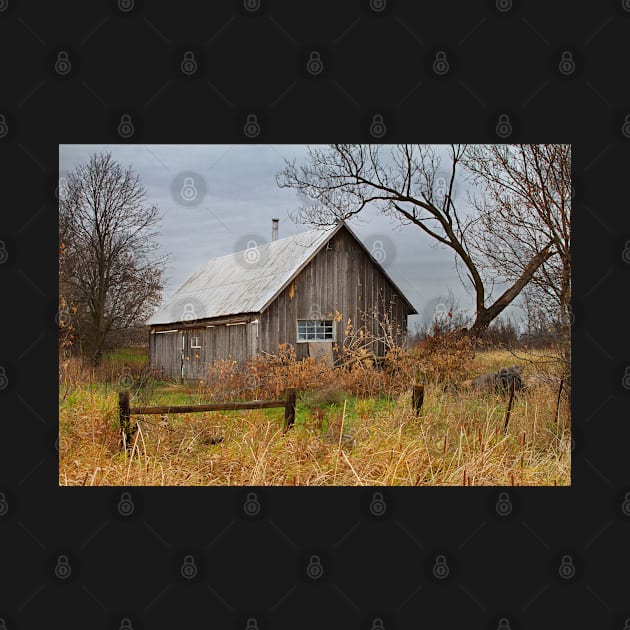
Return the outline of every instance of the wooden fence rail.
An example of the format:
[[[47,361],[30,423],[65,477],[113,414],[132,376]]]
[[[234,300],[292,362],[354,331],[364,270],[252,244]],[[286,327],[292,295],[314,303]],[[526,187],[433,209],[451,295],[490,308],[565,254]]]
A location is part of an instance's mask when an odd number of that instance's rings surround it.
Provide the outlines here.
[[[291,428],[295,421],[295,412],[297,396],[297,391],[292,388],[288,388],[284,399],[270,400],[261,400],[237,402],[230,402],[190,405],[146,406],[130,407],[130,396],[128,391],[119,391],[119,414],[120,426],[128,442],[133,434],[130,417],[131,415],[152,414],[158,414],[163,415],[167,414],[188,413],[215,411],[224,411],[273,408],[285,407],[285,430]]]

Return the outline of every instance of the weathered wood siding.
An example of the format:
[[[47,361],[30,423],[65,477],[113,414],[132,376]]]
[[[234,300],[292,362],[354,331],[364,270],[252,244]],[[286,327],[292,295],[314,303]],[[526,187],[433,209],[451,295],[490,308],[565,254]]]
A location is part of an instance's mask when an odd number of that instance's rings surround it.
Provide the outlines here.
[[[409,308],[383,273],[366,254],[362,248],[346,230],[342,228],[294,280],[260,316],[259,333],[259,346],[261,351],[276,353],[280,343],[291,343],[296,349],[296,355],[299,360],[308,356],[308,343],[297,343],[297,319],[333,319],[336,311],[341,312],[342,320],[334,323],[336,340],[341,348],[344,340],[344,334],[349,318],[355,330],[365,325],[363,314],[377,307],[381,313],[384,305],[389,309],[392,305],[392,322],[402,330],[397,342],[405,343]],[[384,354],[384,345],[380,342],[373,350],[380,355]],[[376,329],[372,328],[371,333],[378,334]]]
[[[237,317],[230,320],[214,323],[210,319],[203,323],[182,327],[175,332],[159,332],[155,331],[150,334],[150,364],[153,369],[160,370],[163,376],[170,378],[180,378],[183,364],[183,378],[199,380],[206,378],[210,367],[216,362],[222,360],[232,360],[243,363],[257,354],[257,323],[236,323],[243,317]],[[199,348],[193,347],[194,338],[198,339]]]
[[[180,332],[156,332],[152,330],[149,336],[149,348],[150,368],[159,371],[163,377],[176,378],[180,376],[181,354],[181,350],[182,344]]]

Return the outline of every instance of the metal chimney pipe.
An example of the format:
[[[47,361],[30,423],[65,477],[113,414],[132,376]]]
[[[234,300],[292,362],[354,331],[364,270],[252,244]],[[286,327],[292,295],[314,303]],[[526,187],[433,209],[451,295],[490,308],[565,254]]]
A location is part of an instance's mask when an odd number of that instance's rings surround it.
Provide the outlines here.
[[[277,218],[272,218],[272,242],[278,240],[278,233],[279,219]]]

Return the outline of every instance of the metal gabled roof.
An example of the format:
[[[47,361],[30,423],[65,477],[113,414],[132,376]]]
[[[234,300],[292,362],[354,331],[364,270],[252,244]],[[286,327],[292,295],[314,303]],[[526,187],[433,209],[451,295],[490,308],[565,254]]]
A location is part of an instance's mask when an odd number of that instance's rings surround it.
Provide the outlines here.
[[[201,270],[188,279],[164,305],[146,322],[150,325],[166,324],[249,313],[261,313],[288,285],[291,281],[314,257],[317,253],[341,228],[345,227],[384,274],[410,308],[411,314],[417,311],[344,221],[326,229],[314,229],[225,256],[209,260]]]
[[[240,314],[261,312],[328,240],[339,226],[323,230],[314,229],[300,234],[276,240],[250,249],[209,260],[202,269],[187,280],[176,292],[146,323],[151,325]]]

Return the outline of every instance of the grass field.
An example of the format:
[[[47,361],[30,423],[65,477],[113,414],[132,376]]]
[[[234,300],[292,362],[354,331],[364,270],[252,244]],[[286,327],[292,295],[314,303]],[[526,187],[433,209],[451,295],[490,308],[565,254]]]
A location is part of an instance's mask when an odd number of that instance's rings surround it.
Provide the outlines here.
[[[571,445],[569,400],[563,396],[556,416],[558,385],[540,384],[515,396],[507,432],[503,431],[508,396],[475,392],[428,382],[421,416],[415,417],[410,402],[410,391],[384,396],[359,397],[344,391],[341,376],[339,387],[313,388],[299,393],[295,428],[283,433],[283,409],[198,413],[161,416],[132,416],[139,423],[131,450],[120,449],[120,431],[117,412],[117,392],[124,387],[131,389],[133,406],[208,402],[210,390],[199,385],[187,386],[138,376],[147,358],[140,351],[122,350],[108,356],[98,373],[82,369],[71,361],[64,364],[60,378],[59,484],[64,485],[547,485],[570,485]],[[469,368],[468,377],[516,363],[514,355],[504,350],[477,352]],[[525,378],[548,369],[544,351],[527,355]]]

